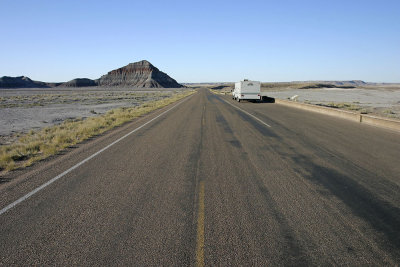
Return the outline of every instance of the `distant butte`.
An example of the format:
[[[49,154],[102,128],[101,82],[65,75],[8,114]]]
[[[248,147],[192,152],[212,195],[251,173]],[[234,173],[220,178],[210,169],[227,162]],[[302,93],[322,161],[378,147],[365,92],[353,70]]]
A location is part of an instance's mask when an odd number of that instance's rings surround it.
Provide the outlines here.
[[[98,85],[103,86],[126,86],[146,88],[177,88],[184,87],[178,83],[172,78],[165,73],[161,71],[146,60],[143,60],[138,62],[129,64],[123,67],[109,72],[105,75],[98,79]]]

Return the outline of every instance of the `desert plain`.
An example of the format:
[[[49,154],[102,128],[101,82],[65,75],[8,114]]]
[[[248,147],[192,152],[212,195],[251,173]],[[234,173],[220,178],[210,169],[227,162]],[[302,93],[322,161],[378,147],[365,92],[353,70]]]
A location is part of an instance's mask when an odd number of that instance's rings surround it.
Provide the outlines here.
[[[0,145],[12,143],[20,134],[58,124],[69,119],[83,119],[103,114],[110,110],[117,108],[138,106],[148,101],[154,101],[169,97],[185,89],[179,88],[175,89],[171,88],[154,88],[150,89],[136,88],[114,88],[100,87],[92,88],[85,87],[83,88],[42,88],[0,89]]]

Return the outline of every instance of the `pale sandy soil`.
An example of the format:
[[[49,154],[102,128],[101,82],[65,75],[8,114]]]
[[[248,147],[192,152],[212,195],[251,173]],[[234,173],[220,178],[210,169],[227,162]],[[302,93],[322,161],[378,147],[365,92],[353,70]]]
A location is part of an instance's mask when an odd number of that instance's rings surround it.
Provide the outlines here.
[[[84,118],[103,114],[109,110],[121,107],[130,107],[140,105],[147,101],[158,100],[169,96],[175,92],[175,89],[147,90],[129,89],[123,89],[109,91],[107,88],[100,88],[93,90],[75,88],[73,89],[58,90],[42,89],[18,89],[0,90],[0,145],[9,143],[16,139],[19,134],[24,133],[32,129],[38,129],[61,123],[67,119]]]
[[[282,99],[286,99],[298,94],[298,101],[314,104],[330,105],[331,104],[349,103],[355,108],[359,107],[361,109],[353,111],[365,112],[369,114],[377,115],[392,118],[400,119],[400,90],[387,89],[383,88],[375,89],[361,89],[357,88],[353,89],[328,88],[322,89],[305,89],[273,90],[272,88],[268,90],[263,90],[269,96]]]

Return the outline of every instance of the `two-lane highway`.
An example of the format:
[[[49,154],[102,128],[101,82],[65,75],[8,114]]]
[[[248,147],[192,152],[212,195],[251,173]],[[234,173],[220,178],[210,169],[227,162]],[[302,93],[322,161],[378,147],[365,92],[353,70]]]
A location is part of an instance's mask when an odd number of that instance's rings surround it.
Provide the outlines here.
[[[55,165],[56,159],[48,162],[48,168],[38,166],[15,180],[0,186],[0,210],[118,139],[119,141],[70,171],[62,177],[0,215],[0,265],[94,265],[177,266],[197,265],[218,266],[255,265],[399,265],[400,258],[400,134],[385,130],[327,116],[267,103],[238,103],[226,96],[215,95],[202,88],[195,95],[170,107],[128,124],[121,129],[86,144],[81,148],[61,156],[63,160]]]

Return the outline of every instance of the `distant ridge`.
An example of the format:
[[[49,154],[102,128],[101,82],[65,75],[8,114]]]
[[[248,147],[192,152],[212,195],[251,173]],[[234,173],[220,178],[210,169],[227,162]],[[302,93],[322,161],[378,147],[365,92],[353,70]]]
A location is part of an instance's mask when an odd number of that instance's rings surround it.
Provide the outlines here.
[[[111,71],[96,80],[92,80],[87,78],[77,78],[64,83],[49,83],[31,80],[30,78],[24,76],[12,77],[5,76],[0,78],[0,88],[50,88],[58,86],[61,87],[77,87],[100,86],[107,86],[114,87],[118,86],[144,88],[179,88],[184,87],[175,80],[154,66],[149,62],[145,60],[142,60]]]
[[[82,87],[97,86],[97,82],[94,80],[93,80],[86,78],[77,78],[65,83],[62,83],[61,86],[64,87]]]
[[[357,80],[341,81],[326,81],[320,80],[322,81],[316,80],[318,81],[294,81],[290,83],[318,83],[329,84],[337,86],[362,86],[370,84],[372,84],[373,83],[368,83],[361,80]]]
[[[0,88],[48,88],[53,87],[47,83],[38,81],[34,81],[29,78],[24,76],[12,77],[6,76],[4,76],[0,78]]]
[[[142,61],[131,63],[121,68],[113,70],[109,72],[105,75],[98,79],[98,85],[103,86],[127,86],[147,88],[179,88],[184,86],[176,81],[165,73],[161,71],[146,60],[142,60]]]

